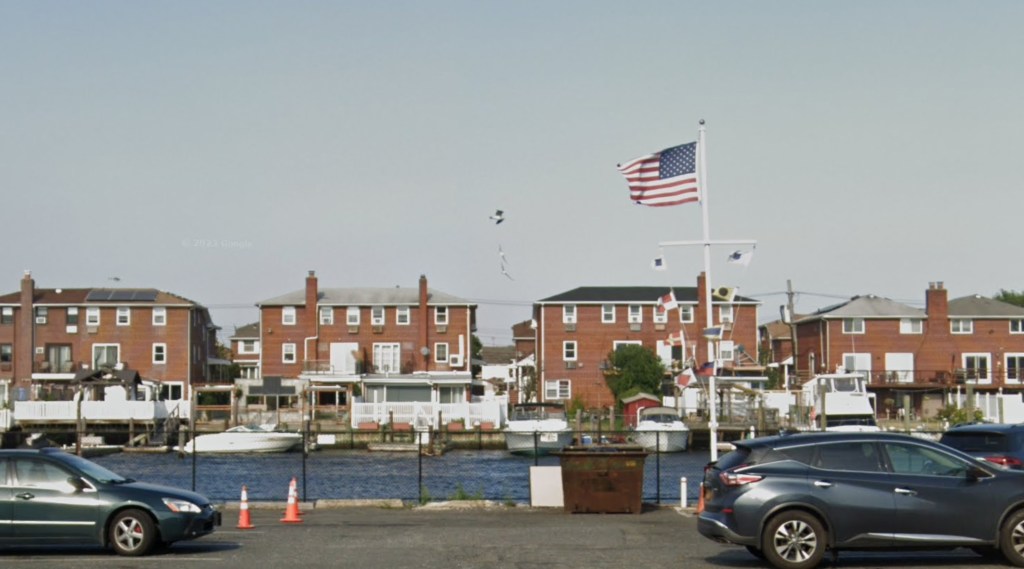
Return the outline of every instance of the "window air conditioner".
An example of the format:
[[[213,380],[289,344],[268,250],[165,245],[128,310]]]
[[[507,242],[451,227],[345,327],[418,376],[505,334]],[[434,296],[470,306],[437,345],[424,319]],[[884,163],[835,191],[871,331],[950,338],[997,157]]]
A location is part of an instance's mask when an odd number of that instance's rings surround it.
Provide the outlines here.
[[[37,316],[35,319],[35,323],[38,324],[46,324],[47,322],[47,317],[43,316]]]
[[[448,363],[450,367],[463,367],[463,358],[462,354],[450,354]]]

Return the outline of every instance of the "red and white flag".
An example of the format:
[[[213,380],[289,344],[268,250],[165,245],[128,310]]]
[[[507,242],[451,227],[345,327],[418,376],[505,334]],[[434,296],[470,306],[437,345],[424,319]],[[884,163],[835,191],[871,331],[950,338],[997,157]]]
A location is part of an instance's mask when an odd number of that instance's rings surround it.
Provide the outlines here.
[[[618,169],[625,177],[630,190],[630,199],[638,204],[655,207],[670,206],[699,201],[699,187],[696,169],[697,157],[697,142],[692,142],[640,157],[623,164],[618,165]]]
[[[682,346],[684,341],[682,331],[670,333],[666,340],[666,344],[670,346]]]
[[[678,308],[678,303],[674,295],[674,291],[670,290],[668,294],[664,295],[659,298],[659,312],[664,312]]]
[[[687,368],[681,373],[676,376],[676,383],[683,387],[687,387],[695,378],[695,377],[691,368]]]

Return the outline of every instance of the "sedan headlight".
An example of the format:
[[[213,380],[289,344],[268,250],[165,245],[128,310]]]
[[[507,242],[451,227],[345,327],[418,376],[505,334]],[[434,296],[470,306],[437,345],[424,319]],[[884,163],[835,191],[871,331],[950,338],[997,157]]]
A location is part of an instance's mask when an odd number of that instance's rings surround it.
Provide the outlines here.
[[[172,511],[178,513],[193,513],[197,514],[201,512],[200,507],[188,501],[180,499],[170,498],[163,498],[163,503]]]

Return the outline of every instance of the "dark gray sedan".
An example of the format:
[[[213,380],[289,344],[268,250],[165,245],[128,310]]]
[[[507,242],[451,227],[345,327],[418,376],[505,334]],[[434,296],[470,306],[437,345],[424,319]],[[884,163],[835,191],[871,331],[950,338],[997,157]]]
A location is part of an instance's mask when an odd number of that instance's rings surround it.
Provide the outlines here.
[[[118,554],[133,556],[144,555],[157,545],[195,538],[211,533],[221,523],[221,516],[204,496],[193,492],[139,482],[122,477],[86,459],[55,449],[35,450],[0,450],[0,543],[15,543],[20,545],[64,543],[92,543],[111,546]]]
[[[967,547],[985,556],[1001,553],[1014,565],[1024,567],[1024,473],[999,468],[937,443],[908,436],[883,433],[802,433],[737,441],[735,450],[705,468],[704,483],[705,510],[699,516],[698,528],[702,535],[717,541],[741,545],[780,569],[808,569],[819,564],[828,550],[835,556],[840,549],[911,548],[929,549]]]

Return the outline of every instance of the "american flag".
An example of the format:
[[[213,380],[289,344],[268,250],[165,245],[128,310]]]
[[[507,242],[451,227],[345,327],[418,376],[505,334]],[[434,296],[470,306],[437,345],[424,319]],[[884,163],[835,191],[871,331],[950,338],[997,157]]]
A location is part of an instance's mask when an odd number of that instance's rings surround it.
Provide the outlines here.
[[[699,197],[696,169],[696,155],[697,143],[693,142],[663,150],[657,153],[644,156],[618,166],[619,171],[626,177],[630,190],[630,198],[637,204],[657,207],[678,205],[698,201]]]

